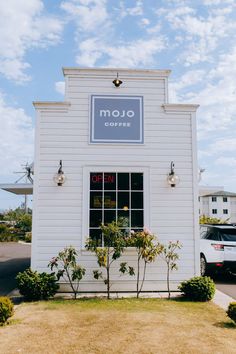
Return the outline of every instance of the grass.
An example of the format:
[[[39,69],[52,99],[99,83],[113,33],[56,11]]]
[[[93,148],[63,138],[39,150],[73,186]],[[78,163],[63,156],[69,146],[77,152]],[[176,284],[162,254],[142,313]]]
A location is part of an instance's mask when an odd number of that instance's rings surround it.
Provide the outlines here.
[[[122,353],[129,354],[150,354],[163,353],[167,354],[190,353],[227,354],[236,353],[236,327],[226,315],[224,311],[212,303],[199,303],[162,299],[117,299],[113,300],[99,299],[65,300],[57,300],[45,302],[25,303],[17,306],[12,322],[8,325],[0,328],[0,354],[22,353],[27,354],[33,353],[54,354],[74,353],[89,354],[117,354]]]

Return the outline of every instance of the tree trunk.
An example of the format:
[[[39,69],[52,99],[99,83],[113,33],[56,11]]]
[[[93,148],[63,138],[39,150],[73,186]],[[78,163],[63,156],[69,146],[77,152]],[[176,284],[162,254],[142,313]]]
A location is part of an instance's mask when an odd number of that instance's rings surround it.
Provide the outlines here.
[[[107,298],[110,299],[110,266],[109,253],[109,249],[108,247],[107,260],[107,268],[106,266],[107,272]]]
[[[138,299],[139,295],[139,284],[140,270],[140,255],[138,255],[137,271],[137,280],[136,289],[137,293],[136,296]]]
[[[167,283],[168,295],[168,299],[170,299],[170,287],[169,284],[170,286],[169,281],[169,272],[170,274],[169,264],[167,264]]]

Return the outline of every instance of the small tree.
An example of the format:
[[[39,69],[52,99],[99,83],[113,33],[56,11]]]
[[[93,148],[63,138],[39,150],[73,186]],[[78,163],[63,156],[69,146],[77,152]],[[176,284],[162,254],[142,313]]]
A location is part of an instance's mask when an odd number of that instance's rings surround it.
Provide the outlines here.
[[[177,249],[181,249],[182,246],[180,242],[178,241],[174,242],[172,241],[168,241],[170,242],[166,245],[162,246],[161,258],[166,262],[167,266],[167,282],[168,298],[170,298],[170,272],[178,269],[177,262],[177,261],[179,258],[179,256],[176,251]]]
[[[99,267],[101,268],[105,268],[106,276],[103,275],[102,271],[96,270],[93,271],[94,277],[96,279],[102,278],[107,288],[107,298],[110,299],[110,289],[112,284],[111,281],[110,272],[111,266],[116,259],[120,258],[126,246],[126,239],[124,234],[120,228],[120,224],[114,221],[106,225],[101,224],[101,230],[103,235],[104,243],[104,247],[100,247],[97,245],[97,241],[90,238],[87,240],[86,247],[89,250],[95,253]]]
[[[60,252],[59,252],[57,257],[53,257],[49,263],[48,265],[52,271],[55,267],[56,271],[55,273],[59,281],[62,276],[65,281],[69,283],[74,295],[75,300],[76,299],[78,294],[79,284],[81,280],[85,274],[85,269],[79,265],[78,264],[77,262],[78,254],[76,250],[73,246],[68,246],[70,247],[66,247]]]
[[[137,264],[136,287],[136,293],[137,299],[142,290],[144,283],[146,275],[146,268],[148,264],[155,261],[157,256],[161,253],[162,247],[159,243],[156,242],[156,237],[151,231],[144,227],[143,231],[134,232],[132,229],[129,240],[128,245],[136,248],[137,252]],[[127,273],[131,275],[135,274],[133,267],[128,267],[126,263],[121,263],[122,266],[120,270],[123,273]],[[141,271],[141,262],[144,261],[142,280],[140,275]]]

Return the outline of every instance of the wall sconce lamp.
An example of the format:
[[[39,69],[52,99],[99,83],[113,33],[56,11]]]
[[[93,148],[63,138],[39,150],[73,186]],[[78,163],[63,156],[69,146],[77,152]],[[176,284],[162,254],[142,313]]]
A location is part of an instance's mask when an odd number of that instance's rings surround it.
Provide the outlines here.
[[[171,165],[171,170],[167,177],[167,181],[169,185],[173,188],[179,183],[179,179],[178,175],[175,174],[174,169],[174,163],[172,160]]]
[[[117,75],[116,79],[113,80],[113,85],[114,83],[115,87],[119,87],[122,83],[122,82],[119,78],[118,72],[117,71]]]
[[[62,160],[60,160],[59,164],[59,168],[57,173],[54,175],[53,179],[55,183],[59,186],[61,186],[65,183],[66,179],[65,175],[62,169]]]

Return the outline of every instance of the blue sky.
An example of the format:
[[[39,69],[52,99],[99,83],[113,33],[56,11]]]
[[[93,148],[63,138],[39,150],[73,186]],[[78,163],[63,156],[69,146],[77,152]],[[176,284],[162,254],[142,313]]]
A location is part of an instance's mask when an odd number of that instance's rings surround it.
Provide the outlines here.
[[[31,101],[44,100],[63,100],[64,83],[61,68],[73,66],[86,67],[113,67],[171,69],[169,102],[174,103],[196,103],[201,105],[197,115],[199,167],[206,169],[202,176],[202,184],[224,186],[225,190],[236,192],[236,23],[236,0],[230,0],[149,0],[145,1],[120,0],[9,0],[0,2],[0,146],[0,182],[14,182],[19,176],[12,172],[21,170],[21,165],[33,161],[34,128],[35,114]],[[2,191],[0,191],[0,209],[12,208],[20,204],[23,199]]]

